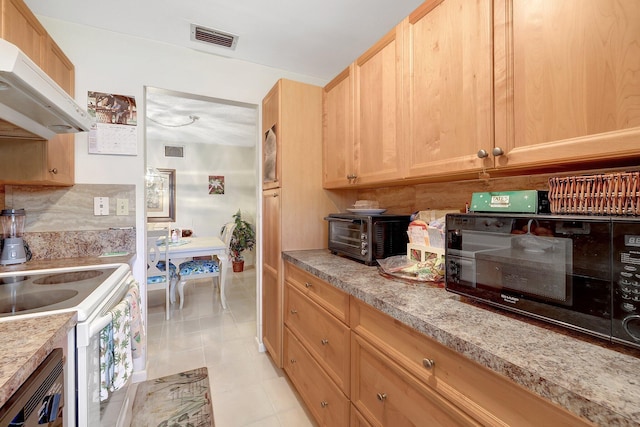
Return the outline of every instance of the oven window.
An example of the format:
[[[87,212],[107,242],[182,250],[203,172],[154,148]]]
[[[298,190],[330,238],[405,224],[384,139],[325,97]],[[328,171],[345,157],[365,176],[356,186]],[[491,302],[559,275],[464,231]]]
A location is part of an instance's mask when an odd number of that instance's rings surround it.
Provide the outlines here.
[[[330,220],[329,223],[329,231],[330,247],[334,248],[338,248],[351,253],[360,254],[362,244],[363,236],[367,236],[367,222],[359,220],[348,221]]]

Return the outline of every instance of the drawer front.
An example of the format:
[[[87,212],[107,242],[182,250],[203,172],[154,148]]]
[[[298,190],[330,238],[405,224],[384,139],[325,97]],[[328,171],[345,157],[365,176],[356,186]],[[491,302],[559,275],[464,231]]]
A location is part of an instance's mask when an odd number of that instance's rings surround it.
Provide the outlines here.
[[[352,334],[352,403],[374,425],[401,427],[407,426],[473,426],[480,425],[467,415],[423,383],[418,380],[357,335]]]
[[[300,292],[291,284],[286,285],[284,322],[331,377],[348,397],[349,389],[350,331],[348,327],[331,315]]]
[[[349,295],[311,274],[287,262],[285,264],[285,276],[286,280],[297,288],[315,302],[346,324],[349,324]]]
[[[319,425],[329,427],[348,426],[350,406],[349,400],[324,372],[293,334],[285,326],[284,341],[284,350],[285,356],[284,369]]]
[[[499,426],[528,426],[543,425],[566,426],[583,426],[591,425],[562,408],[547,401],[525,389],[514,382],[472,361],[430,338],[407,326],[355,298],[351,299],[351,308],[352,330],[366,339],[408,371],[469,414],[486,425]]]

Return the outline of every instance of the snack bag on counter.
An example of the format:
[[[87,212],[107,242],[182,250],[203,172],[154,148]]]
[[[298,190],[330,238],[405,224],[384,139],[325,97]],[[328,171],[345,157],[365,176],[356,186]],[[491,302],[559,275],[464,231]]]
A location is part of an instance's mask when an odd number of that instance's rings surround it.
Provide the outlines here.
[[[414,219],[409,225],[408,230],[409,242],[412,244],[444,249],[444,239],[445,217],[446,213],[458,213],[460,210],[430,210],[426,211],[421,211],[416,214]]]

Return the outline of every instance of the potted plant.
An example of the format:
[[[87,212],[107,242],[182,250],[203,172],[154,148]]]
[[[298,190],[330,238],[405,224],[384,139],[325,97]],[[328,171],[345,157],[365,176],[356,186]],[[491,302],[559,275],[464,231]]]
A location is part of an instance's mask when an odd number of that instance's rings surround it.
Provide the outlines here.
[[[243,271],[244,263],[243,251],[253,249],[256,241],[255,235],[255,231],[252,224],[242,219],[240,209],[233,216],[235,224],[236,225],[230,241],[230,250],[234,272],[239,272]]]

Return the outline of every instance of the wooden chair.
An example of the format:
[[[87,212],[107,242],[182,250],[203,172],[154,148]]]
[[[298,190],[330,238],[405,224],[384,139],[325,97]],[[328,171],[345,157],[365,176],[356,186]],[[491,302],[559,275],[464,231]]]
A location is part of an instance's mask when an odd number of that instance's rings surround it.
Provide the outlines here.
[[[206,278],[213,278],[219,283],[221,303],[224,309],[226,309],[225,292],[225,273],[220,271],[220,265],[219,260],[215,259],[209,260],[192,260],[181,263],[178,270],[178,291],[180,299],[180,309],[183,309],[184,299],[184,286],[188,280],[192,280]],[[226,247],[225,255],[228,259],[230,256],[230,251],[229,249],[232,235],[236,226],[233,221],[224,225],[221,237]],[[223,263],[226,269],[230,264],[230,260]],[[219,280],[222,275],[223,280]]]
[[[164,237],[164,242],[169,242],[169,229],[161,229],[159,230],[148,230],[147,233],[147,291],[154,290],[165,290],[165,299],[166,319],[170,320],[170,299],[169,292],[172,280],[176,280],[177,276],[175,265],[170,264],[167,270],[165,260],[168,260],[168,245],[159,245],[159,240]]]

